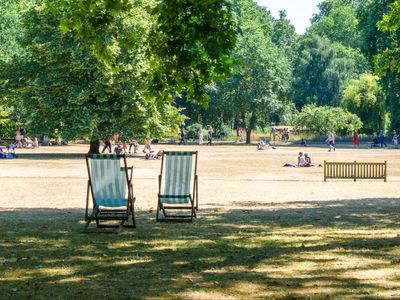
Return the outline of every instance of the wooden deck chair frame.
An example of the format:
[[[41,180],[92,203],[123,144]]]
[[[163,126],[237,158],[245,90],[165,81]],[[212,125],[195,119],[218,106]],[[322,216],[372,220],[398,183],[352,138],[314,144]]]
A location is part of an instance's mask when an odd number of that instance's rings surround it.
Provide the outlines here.
[[[190,222],[197,217],[196,212],[198,209],[198,186],[197,165],[198,151],[164,151],[162,156],[161,171],[159,177],[158,206],[157,207],[156,220],[159,221]],[[164,169],[164,165],[166,162],[166,157],[169,155],[175,155],[173,154],[184,155],[189,155],[194,156],[194,174],[189,183],[191,185],[193,179],[193,188],[192,192],[186,195],[172,195],[162,194],[163,172],[166,167]],[[160,200],[164,198],[176,198],[174,199],[184,198],[189,199],[189,204],[166,204]],[[190,215],[171,215],[167,214],[167,210],[186,210],[184,209],[190,210]],[[160,217],[161,211],[164,217]],[[193,159],[192,161],[192,168],[193,166]],[[189,190],[190,192],[190,185]]]
[[[133,167],[127,167],[126,155],[98,154],[96,155],[86,154],[86,163],[88,174],[87,194],[86,201],[85,220],[86,224],[83,232],[87,232],[89,226],[92,221],[96,221],[97,228],[118,228],[117,234],[123,227],[136,228],[134,213],[134,205],[136,198],[134,198],[132,181]],[[104,159],[110,158],[117,159],[123,162],[123,166],[121,166],[121,172],[123,172],[126,179],[127,189],[127,196],[126,207],[122,206],[117,208],[109,207],[103,207],[98,205],[94,195],[92,177],[92,171],[89,160],[94,159],[94,156],[101,157]],[[101,221],[120,221],[120,224],[101,224]],[[89,213],[89,207],[90,195],[91,195],[93,207],[91,213]],[[130,215],[132,218],[132,224],[128,224]]]

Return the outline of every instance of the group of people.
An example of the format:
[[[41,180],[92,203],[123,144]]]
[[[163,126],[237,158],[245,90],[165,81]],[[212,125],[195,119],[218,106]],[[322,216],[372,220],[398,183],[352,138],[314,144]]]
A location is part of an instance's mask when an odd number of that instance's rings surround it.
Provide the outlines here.
[[[38,148],[39,146],[39,142],[37,138],[36,137],[32,138],[28,137],[25,137],[25,129],[21,127],[22,128],[17,129],[15,136],[16,146],[18,148]]]
[[[279,137],[283,143],[288,143],[289,139],[290,129],[286,127],[281,129],[280,128],[272,127],[271,132],[272,139],[275,143],[276,137]]]
[[[283,166],[286,167],[290,167],[294,168],[303,167],[313,167],[312,163],[311,158],[307,153],[299,152],[299,154],[297,160],[297,164],[289,163],[287,163]]]
[[[186,138],[187,136],[186,131],[184,126],[183,124],[180,128],[180,140],[179,145],[186,145]],[[214,132],[211,126],[210,125],[207,134],[207,136],[208,140],[207,145],[212,145],[213,138]],[[198,140],[198,144],[201,145],[204,143],[204,135],[201,129],[199,131],[197,134]]]
[[[373,147],[379,147],[379,145],[382,149],[383,147],[387,147],[387,144],[385,140],[385,134],[384,130],[381,129],[377,135],[372,139],[372,143]],[[357,132],[353,131],[352,137],[352,141],[353,147],[358,147],[359,145],[359,136]],[[396,130],[393,130],[392,135],[392,142],[395,147],[397,147],[398,143],[399,135]]]
[[[14,158],[17,157],[15,151],[16,146],[13,143],[12,145],[8,145],[4,150],[2,149],[4,148],[0,147],[0,159],[10,158]]]

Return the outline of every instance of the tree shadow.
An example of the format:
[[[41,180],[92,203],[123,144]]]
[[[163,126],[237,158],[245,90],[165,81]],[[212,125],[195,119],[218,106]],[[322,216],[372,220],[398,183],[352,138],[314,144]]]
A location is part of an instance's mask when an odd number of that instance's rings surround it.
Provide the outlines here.
[[[257,208],[252,209],[246,202],[239,208],[222,211],[218,209],[200,210],[198,219],[191,223],[155,223],[154,212],[137,212],[137,230],[125,229],[120,235],[90,234],[80,233],[83,228],[83,210],[35,209],[31,208],[0,211],[0,225],[2,229],[2,238],[0,242],[0,270],[3,278],[0,290],[1,298],[23,298],[33,294],[41,298],[55,297],[70,298],[137,298],[160,297],[187,298],[266,297],[285,298],[326,296],[336,298],[358,295],[366,297],[378,297],[384,293],[399,295],[393,282],[399,279],[389,272],[383,281],[356,275],[376,270],[384,275],[400,243],[400,238],[397,234],[400,224],[400,210],[397,199],[360,199],[337,201],[318,201],[282,203],[257,203]]]

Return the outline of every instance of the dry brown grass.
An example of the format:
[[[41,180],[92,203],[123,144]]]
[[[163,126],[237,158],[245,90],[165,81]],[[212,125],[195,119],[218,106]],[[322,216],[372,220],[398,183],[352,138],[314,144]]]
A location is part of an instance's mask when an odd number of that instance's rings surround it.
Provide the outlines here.
[[[146,298],[150,297],[203,298],[293,297],[372,298],[400,298],[400,274],[398,262],[400,255],[400,209],[398,204],[400,175],[400,151],[375,149],[340,149],[329,154],[325,148],[310,148],[280,147],[276,150],[256,151],[254,146],[205,146],[199,148],[200,208],[199,217],[192,225],[158,224],[154,222],[157,186],[160,161],[146,161],[140,158],[130,158],[128,162],[134,166],[134,188],[137,199],[137,228],[133,233],[125,229],[121,235],[80,235],[85,197],[87,177],[84,161],[80,159],[21,159],[0,161],[0,225],[3,230],[3,237],[0,241],[0,298],[21,298],[34,294],[41,298],[82,298],[107,296],[107,298]],[[388,182],[374,181],[335,181],[323,182],[323,169],[318,167],[294,169],[281,167],[286,162],[295,162],[299,150],[307,150],[316,166],[324,161],[388,161]],[[83,153],[88,150],[86,144],[64,147],[43,148],[29,152],[54,152]],[[161,146],[165,150],[198,148],[194,146]]]

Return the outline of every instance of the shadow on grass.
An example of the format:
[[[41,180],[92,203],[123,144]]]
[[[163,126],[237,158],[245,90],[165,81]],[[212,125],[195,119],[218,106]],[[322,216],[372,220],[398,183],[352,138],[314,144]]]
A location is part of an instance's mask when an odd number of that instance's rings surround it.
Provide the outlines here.
[[[199,218],[190,224],[180,223],[158,223],[154,222],[155,212],[137,212],[137,230],[125,229],[120,235],[79,233],[83,227],[83,210],[31,209],[17,209],[10,211],[0,211],[0,225],[2,229],[0,248],[0,298],[23,298],[36,295],[40,298],[108,298],[112,299],[158,297],[192,298],[251,297],[273,297],[277,298],[326,296],[338,298],[356,295],[367,297],[378,297],[385,293],[397,295],[398,291],[391,283],[399,279],[390,274],[380,280],[350,275],[359,272],[384,271],[390,264],[394,249],[399,248],[400,210],[397,199],[356,199],[339,201],[319,201],[284,203],[284,208],[272,203],[257,203],[258,208],[252,210],[249,203],[243,203],[243,208],[224,211],[212,210],[200,210]]]

